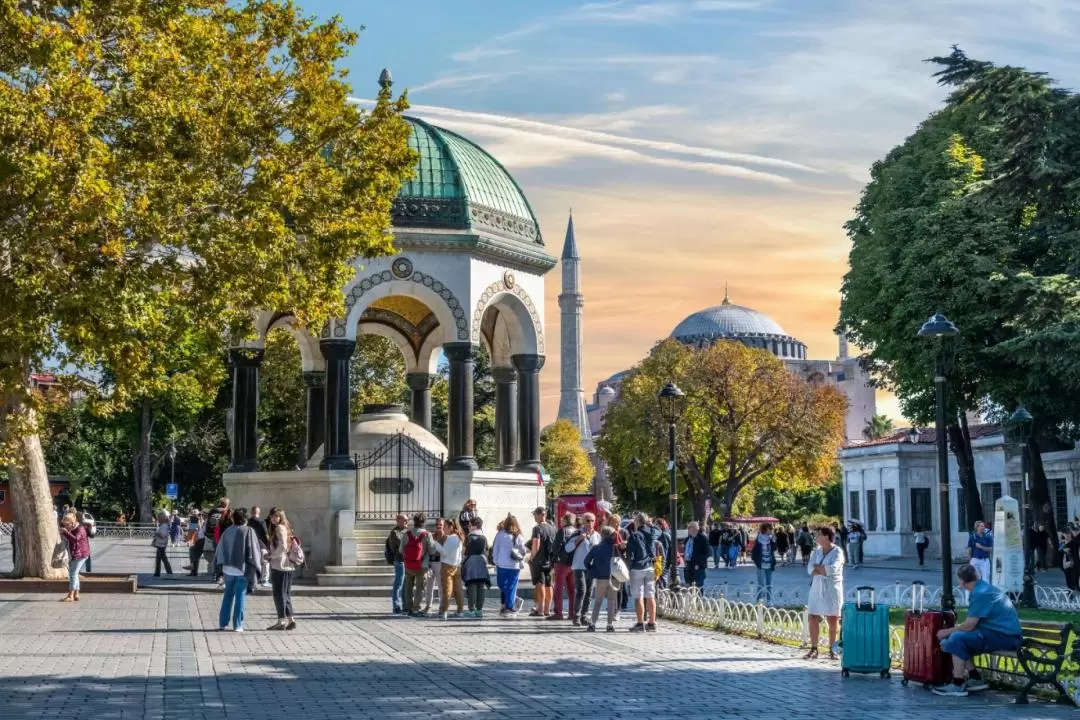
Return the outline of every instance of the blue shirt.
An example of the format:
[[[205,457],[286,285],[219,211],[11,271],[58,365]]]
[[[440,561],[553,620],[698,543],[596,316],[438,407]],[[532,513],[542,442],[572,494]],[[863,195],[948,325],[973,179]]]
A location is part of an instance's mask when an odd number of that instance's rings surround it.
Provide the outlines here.
[[[968,616],[979,618],[977,630],[994,632],[1004,635],[1019,637],[1022,633],[1017,613],[1012,603],[1002,590],[989,584],[986,580],[979,579],[970,594]]]
[[[989,547],[993,547],[993,536],[988,532],[981,536],[974,534],[970,537],[968,546],[971,550],[971,557],[974,559],[990,559],[990,553],[981,549],[976,547],[976,543]]]

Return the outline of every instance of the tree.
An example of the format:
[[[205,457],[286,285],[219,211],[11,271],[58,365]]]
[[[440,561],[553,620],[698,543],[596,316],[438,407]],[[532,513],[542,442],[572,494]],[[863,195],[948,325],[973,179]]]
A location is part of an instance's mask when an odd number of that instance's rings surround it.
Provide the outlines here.
[[[791,490],[820,485],[827,481],[842,441],[846,400],[834,387],[811,385],[787,370],[781,361],[766,351],[747,347],[738,342],[722,341],[702,350],[668,340],[659,344],[622,384],[620,397],[610,406],[598,450],[610,467],[626,467],[631,455],[642,459],[642,483],[656,484],[666,477],[666,425],[661,417],[656,395],[665,382],[674,381],[686,394],[685,409],[677,424],[678,471],[692,502],[695,518],[704,518],[706,500],[722,513],[737,507],[741,494],[756,484],[771,482]],[[743,504],[753,505],[749,494]]]
[[[883,414],[876,414],[866,422],[862,433],[864,438],[868,440],[877,440],[889,436],[895,432],[893,421],[887,416]]]
[[[0,0],[0,288],[6,316],[0,326],[0,384],[4,399],[0,428],[18,524],[16,574],[47,577],[64,575],[48,563],[58,537],[39,434],[38,400],[29,384],[30,371],[52,358],[60,366],[107,370],[112,376],[108,402],[121,409],[155,395],[162,378],[170,377],[170,350],[178,340],[248,336],[256,309],[288,310],[303,326],[318,329],[342,309],[341,287],[355,274],[353,259],[387,253],[391,247],[389,208],[416,157],[407,144],[409,128],[400,116],[407,104],[384,87],[370,113],[351,105],[343,72],[334,67],[357,37],[334,20],[316,24],[284,0],[179,0],[169,3],[86,3],[69,0],[35,3]],[[220,339],[211,362],[222,361]]]
[[[473,388],[474,456],[479,467],[483,469],[495,468],[496,457],[495,436],[495,384],[491,374],[491,361],[485,345],[481,344],[476,355],[473,374]],[[437,379],[432,389],[432,431],[444,444],[448,442],[449,403],[449,364],[440,362]]]
[[[540,462],[552,479],[548,487],[549,498],[565,494],[591,493],[594,469],[587,452],[582,448],[580,434],[575,425],[566,419],[559,419],[542,430],[540,440]]]

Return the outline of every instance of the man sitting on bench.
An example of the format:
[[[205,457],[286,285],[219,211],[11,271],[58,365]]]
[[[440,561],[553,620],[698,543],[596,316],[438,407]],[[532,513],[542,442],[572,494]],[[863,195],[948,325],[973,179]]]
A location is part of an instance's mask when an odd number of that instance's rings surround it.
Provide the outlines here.
[[[963,564],[956,573],[962,585],[970,594],[968,614],[964,622],[952,628],[944,629],[938,632],[942,648],[953,657],[953,683],[933,688],[933,693],[944,696],[966,696],[971,692],[986,690],[988,686],[972,663],[973,658],[979,655],[996,652],[1015,651],[1020,647],[1022,639],[1021,627],[1015,607],[1004,592],[980,577],[978,570],[972,564]]]

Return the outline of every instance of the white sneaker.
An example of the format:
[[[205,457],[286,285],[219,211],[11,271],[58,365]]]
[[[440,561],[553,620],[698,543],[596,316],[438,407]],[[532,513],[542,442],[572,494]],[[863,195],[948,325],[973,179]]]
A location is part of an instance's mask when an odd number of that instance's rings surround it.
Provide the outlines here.
[[[239,633],[243,633],[244,631],[245,630],[241,627],[239,627],[234,629],[234,632]]]
[[[989,684],[983,679],[979,679],[969,678],[965,684],[965,688],[969,693],[985,691],[989,689]]]
[[[953,697],[967,697],[969,693],[967,689],[962,685],[957,685],[953,683],[948,684],[931,688],[933,693],[940,696]]]

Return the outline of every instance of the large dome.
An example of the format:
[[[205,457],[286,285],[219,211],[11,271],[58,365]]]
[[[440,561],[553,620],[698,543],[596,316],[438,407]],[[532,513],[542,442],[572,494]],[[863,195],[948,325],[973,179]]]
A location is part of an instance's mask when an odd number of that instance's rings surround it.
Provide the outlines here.
[[[439,228],[484,232],[531,245],[544,246],[539,225],[530,205],[520,187],[502,165],[478,145],[455,133],[413,117],[405,117],[411,128],[408,144],[420,154],[414,177],[403,184],[393,208],[394,227],[412,227]]]
[[[695,312],[680,322],[671,333],[670,337],[688,345],[705,346],[724,339],[740,341],[749,346],[768,350],[782,359],[805,359],[806,346],[790,335],[774,320],[764,313],[732,303],[726,296],[722,304]]]

